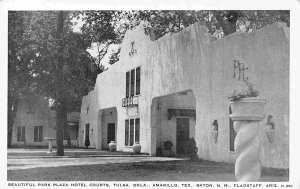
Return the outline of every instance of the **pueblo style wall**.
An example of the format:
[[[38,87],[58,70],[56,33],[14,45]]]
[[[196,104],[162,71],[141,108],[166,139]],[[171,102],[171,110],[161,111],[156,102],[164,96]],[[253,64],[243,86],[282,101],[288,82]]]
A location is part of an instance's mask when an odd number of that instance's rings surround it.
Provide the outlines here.
[[[95,146],[101,148],[101,130],[104,126],[101,120],[101,110],[109,108],[116,108],[117,116],[117,150],[132,151],[132,147],[126,147],[124,143],[125,139],[125,119],[140,117],[140,143],[142,147],[142,151],[156,156],[156,150],[160,143],[159,137],[167,135],[161,133],[163,127],[172,127],[172,124],[162,124],[168,122],[166,116],[157,116],[158,104],[169,95],[174,95],[186,91],[191,91],[194,97],[187,100],[185,106],[190,107],[191,101],[196,111],[194,134],[198,149],[198,157],[203,159],[226,162],[235,162],[235,152],[230,151],[230,133],[228,96],[232,94],[234,90],[245,87],[245,82],[238,80],[237,76],[233,78],[234,72],[239,73],[234,68],[234,60],[244,64],[244,79],[254,84],[255,88],[259,90],[259,96],[268,100],[265,109],[265,119],[260,122],[260,138],[262,143],[261,154],[262,165],[266,167],[287,168],[289,161],[289,29],[282,23],[277,23],[249,33],[237,32],[218,40],[209,34],[202,24],[197,23],[178,33],[165,36],[155,41],[151,41],[144,33],[144,28],[140,26],[133,30],[126,33],[121,49],[120,60],[103,73],[99,74],[93,93],[95,98],[91,101],[87,100],[91,94],[83,98],[83,105],[89,103],[93,104],[96,108],[92,118],[83,118],[93,123],[98,133],[94,136]],[[141,93],[138,97],[138,108],[122,108],[122,98],[125,98],[126,82],[126,72],[141,66]],[[266,134],[267,121],[270,115],[274,124],[274,135],[271,143]],[[213,140],[211,133],[214,120],[218,121],[219,132],[217,142]]]

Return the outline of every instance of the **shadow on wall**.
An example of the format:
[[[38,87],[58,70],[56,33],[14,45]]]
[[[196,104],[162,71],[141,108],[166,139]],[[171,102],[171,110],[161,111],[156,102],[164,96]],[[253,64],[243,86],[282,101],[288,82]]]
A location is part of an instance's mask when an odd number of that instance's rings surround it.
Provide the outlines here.
[[[109,144],[112,140],[113,141],[117,142],[117,132],[118,114],[116,106],[111,108],[109,108],[100,110],[101,114],[100,112],[101,117],[99,119],[101,122],[101,133],[99,133],[97,134],[102,136],[97,136],[102,139],[101,140],[102,145],[102,149],[107,149],[109,148]]]
[[[155,97],[152,102],[151,121],[151,127],[156,129],[156,134],[155,138],[156,142],[156,152],[158,156],[164,155],[167,156],[187,156],[188,154],[187,146],[191,143],[190,141],[195,139],[196,111],[196,99],[193,90],[185,90],[172,94],[164,96]]]

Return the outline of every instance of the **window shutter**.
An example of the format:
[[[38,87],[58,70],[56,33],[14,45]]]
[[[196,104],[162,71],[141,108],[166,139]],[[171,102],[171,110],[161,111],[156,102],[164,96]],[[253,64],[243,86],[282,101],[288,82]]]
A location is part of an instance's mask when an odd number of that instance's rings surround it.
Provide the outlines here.
[[[21,128],[22,132],[22,141],[25,142],[25,126],[21,126],[22,130]]]
[[[139,95],[140,93],[140,67],[136,68],[136,95]]]
[[[129,130],[130,134],[130,138],[129,136],[130,140],[129,146],[133,146],[134,142],[134,119],[130,119],[130,132]]]
[[[21,126],[18,126],[17,129],[17,140],[18,142],[22,141],[21,136]]]
[[[125,146],[128,146],[129,142],[128,144],[129,138],[129,120],[125,120]]]
[[[43,140],[43,126],[39,126],[39,139],[38,137],[39,140],[37,141],[42,142]]]
[[[130,75],[131,79],[130,88],[130,96],[134,96],[135,90],[135,69],[133,69],[132,71],[131,69],[131,74]]]
[[[135,120],[135,142],[140,142],[140,119],[138,118],[136,119]]]
[[[34,129],[34,142],[38,142],[38,126],[35,126]]]
[[[22,137],[21,137],[23,142],[25,142],[25,126],[21,126],[22,133]]]
[[[129,93],[130,79],[130,72],[126,72],[126,98],[129,97]]]

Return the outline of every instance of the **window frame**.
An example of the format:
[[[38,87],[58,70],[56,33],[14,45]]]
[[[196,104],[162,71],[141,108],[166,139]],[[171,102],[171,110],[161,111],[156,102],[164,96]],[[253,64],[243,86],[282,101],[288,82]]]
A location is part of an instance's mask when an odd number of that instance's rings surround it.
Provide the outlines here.
[[[136,142],[140,142],[140,118],[138,117],[133,117],[131,118],[125,119],[125,142],[124,140],[125,147],[133,147],[133,146]],[[131,125],[131,120],[133,120],[133,130],[132,132]],[[138,127],[136,123],[138,119]]]
[[[25,126],[17,126],[17,142],[25,142],[26,131]],[[20,130],[20,136],[19,133],[19,128]]]
[[[43,142],[43,133],[44,131],[43,126],[34,126],[34,142]],[[36,129],[37,131],[37,137],[36,134]]]
[[[138,95],[140,95],[141,91],[141,68],[140,66],[136,68],[135,69],[135,93],[136,97]],[[139,70],[139,74],[137,74],[137,70]],[[139,85],[136,84],[139,83]]]
[[[125,80],[125,96],[126,98],[134,96],[137,96],[141,94],[141,66],[139,66],[133,69],[129,69],[131,70],[126,71]],[[139,68],[139,76],[137,76],[137,71]],[[137,88],[137,82],[138,84],[138,91]]]

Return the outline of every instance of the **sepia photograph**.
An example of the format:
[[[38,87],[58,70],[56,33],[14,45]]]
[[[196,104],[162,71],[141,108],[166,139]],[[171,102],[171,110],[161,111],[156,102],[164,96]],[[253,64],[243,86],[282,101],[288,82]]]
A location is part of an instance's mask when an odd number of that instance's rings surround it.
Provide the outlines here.
[[[290,49],[291,9],[198,9],[191,7],[183,9],[139,8],[79,9],[69,10],[66,6],[59,9],[6,10],[7,20],[6,50],[7,90],[7,130],[3,140],[6,145],[7,178],[3,178],[8,188],[68,187],[105,188],[203,188],[211,187],[228,188],[292,188],[300,186],[300,182],[291,184],[290,170],[291,160],[290,133]]]

